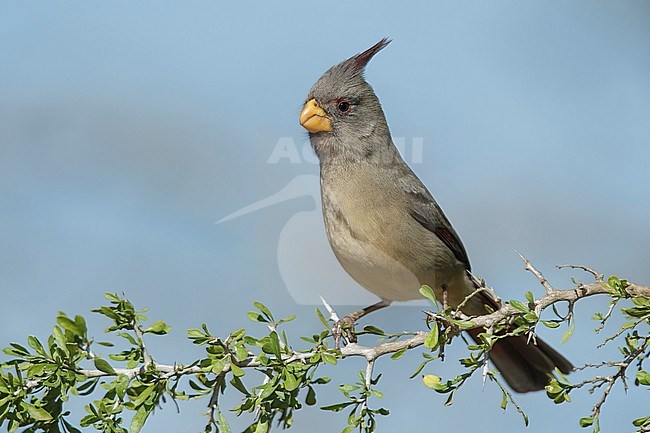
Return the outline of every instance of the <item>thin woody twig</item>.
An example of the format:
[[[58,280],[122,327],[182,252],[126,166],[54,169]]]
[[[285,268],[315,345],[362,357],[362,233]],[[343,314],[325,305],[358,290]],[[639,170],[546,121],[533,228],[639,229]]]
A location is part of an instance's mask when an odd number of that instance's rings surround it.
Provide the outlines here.
[[[604,382],[601,383],[607,383],[602,395],[598,402],[594,406],[592,412],[592,418],[597,418],[600,414],[602,407],[607,399],[616,382],[620,379],[623,383],[625,390],[627,390],[627,385],[625,381],[625,373],[630,364],[636,360],[638,356],[644,353],[650,343],[650,338],[647,338],[640,346],[626,357],[624,361],[620,363],[618,368],[614,375],[603,378]]]
[[[597,282],[602,282],[604,279],[604,275],[599,273],[591,268],[588,267],[583,265],[565,264],[561,265],[558,265],[557,268],[560,269],[568,268],[575,269],[579,269],[589,273],[592,274]]]
[[[374,360],[382,356],[406,349],[411,349],[423,345],[428,333],[421,331],[408,332],[407,334],[413,335],[409,338],[383,343],[376,346],[365,346],[355,343],[347,345],[340,350],[342,358],[357,356],[363,357],[369,360]],[[609,288],[601,283],[584,284],[577,289],[563,290],[555,290],[550,294],[538,298],[535,302],[538,307],[543,310],[558,302],[574,302],[581,298],[604,294],[611,295]],[[521,313],[509,304],[504,303],[499,310],[487,315],[472,317],[471,320],[475,327],[489,328]],[[181,367],[183,366],[160,364],[152,361],[152,366],[161,373],[163,378],[196,374],[202,372],[201,367],[197,366]],[[132,369],[122,368],[115,368],[113,373],[109,373],[98,370],[88,369],[74,370],[78,373],[90,378],[117,376],[123,374],[130,378],[137,376],[141,369],[137,367]],[[631,296],[641,296],[650,297],[650,286],[643,286],[629,282],[624,291]],[[316,352],[294,352],[293,354],[282,356],[285,362],[302,361],[313,356]],[[259,367],[260,364],[254,357],[250,357],[238,363],[241,368],[250,368]],[[30,388],[39,385],[39,381],[32,381]]]
[[[208,416],[208,425],[217,425],[215,418],[215,412],[218,408],[218,401],[219,393],[224,377],[225,379],[226,371],[224,370],[219,373],[216,378],[214,383],[212,395],[211,395],[208,407],[209,407]]]
[[[550,284],[540,271],[535,268],[530,261],[521,254],[517,252],[520,258],[524,261],[525,265],[525,270],[527,270],[534,274],[540,282],[545,289],[546,289],[547,295],[551,295],[555,290]]]
[[[133,329],[137,339],[139,347],[142,352],[143,357],[144,361],[144,368],[146,369],[153,363],[153,359],[148,350],[145,343],[144,338],[143,332],[139,324],[136,321],[133,325]]]

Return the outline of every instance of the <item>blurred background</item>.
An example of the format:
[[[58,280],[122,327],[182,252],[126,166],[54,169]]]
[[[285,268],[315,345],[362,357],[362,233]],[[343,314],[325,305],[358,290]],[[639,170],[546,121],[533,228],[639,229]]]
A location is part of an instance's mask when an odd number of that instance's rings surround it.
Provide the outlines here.
[[[103,292],[125,293],[137,306],[150,308],[149,317],[166,320],[173,328],[170,337],[148,339],[158,362],[188,362],[201,355],[186,339],[185,330],[205,322],[220,336],[240,327],[259,334],[265,331],[245,319],[253,301],[265,302],[278,316],[299,315],[286,329],[294,338],[321,330],[312,305],[317,294],[332,298],[342,316],[372,298],[343,274],[332,258],[321,223],[316,164],[297,116],[309,88],[327,68],[389,36],[394,42],[371,62],[366,75],[382,101],[393,135],[403,140],[406,158],[438,200],[466,245],[474,270],[506,299],[523,298],[525,290],[543,293],[535,279],[523,270],[515,249],[528,257],[559,288],[571,288],[571,276],[587,281],[589,275],[555,270],[557,263],[579,263],[644,284],[650,284],[650,3],[635,1],[515,2],[420,2],[390,6],[368,1],[317,4],[306,2],[251,4],[247,2],[52,2],[39,4],[13,1],[0,4],[0,345],[49,335],[59,310],[87,316],[92,334],[100,338],[107,322],[89,311],[103,303]],[[382,359],[375,370],[384,374],[378,386],[387,396],[372,403],[390,408],[392,415],[380,420],[379,431],[479,431],[486,433],[523,430],[523,421],[512,407],[502,414],[498,388],[475,377],[447,408],[442,397],[409,377],[421,360],[416,352],[396,361]],[[588,415],[596,397],[584,393],[569,404],[555,406],[542,392],[517,398],[532,420],[527,432],[578,431],[578,418]],[[607,310],[607,298],[580,301],[576,333],[567,344],[559,344],[562,332],[539,331],[577,365],[617,357],[616,347],[595,348],[593,312]],[[171,403],[151,417],[143,431],[197,432],[205,426],[205,400],[181,404],[180,414]],[[632,431],[631,419],[647,414],[647,397],[616,388],[603,410],[603,431]],[[389,331],[424,329],[421,306],[394,306],[363,320]],[[307,408],[296,415],[295,431],[329,432],[342,430],[348,416]],[[355,381],[361,361],[347,360],[321,372],[334,377],[332,385],[318,393],[319,406],[343,400],[335,385]],[[444,363],[431,363],[425,372],[448,378],[462,371],[456,360],[467,352],[457,341]],[[242,430],[248,420],[229,415],[234,432]],[[83,417],[83,399],[72,404],[73,420]],[[616,318],[604,332],[613,333],[621,322]],[[224,400],[232,408],[238,399]]]

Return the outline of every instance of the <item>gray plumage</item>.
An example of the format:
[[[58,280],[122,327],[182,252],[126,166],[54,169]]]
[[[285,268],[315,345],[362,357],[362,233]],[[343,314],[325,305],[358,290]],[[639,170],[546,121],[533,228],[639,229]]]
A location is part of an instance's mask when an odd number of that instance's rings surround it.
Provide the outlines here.
[[[336,257],[348,273],[363,287],[381,298],[387,306],[391,301],[405,301],[419,298],[421,285],[426,284],[433,288],[438,299],[442,299],[442,290],[446,288],[449,305],[456,306],[475,290],[475,283],[468,273],[470,269],[469,259],[461,240],[428,190],[402,159],[393,142],[379,99],[364,78],[364,69],[369,60],[390,42],[385,38],[371,48],[331,68],[314,84],[307,98],[323,111],[330,128],[310,132],[310,141],[319,159],[323,215],[328,238]],[[491,352],[491,359],[513,389],[520,392],[542,389],[548,382],[548,373],[556,367],[567,374],[573,366],[563,357],[538,338],[538,345],[528,344],[523,336],[501,340]],[[495,308],[495,301],[483,292],[462,309],[468,315],[486,315],[486,305]],[[481,330],[472,330],[470,334],[474,339]]]

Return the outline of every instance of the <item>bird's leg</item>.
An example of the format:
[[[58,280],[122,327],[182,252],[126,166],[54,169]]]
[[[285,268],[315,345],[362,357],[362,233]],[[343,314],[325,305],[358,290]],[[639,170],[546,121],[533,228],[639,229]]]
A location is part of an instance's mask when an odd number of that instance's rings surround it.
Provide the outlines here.
[[[443,310],[444,312],[447,308],[448,304],[448,290],[446,285],[444,283],[441,287],[442,291],[442,304]]]
[[[340,348],[341,336],[349,343],[354,343],[357,341],[354,329],[355,321],[372,312],[386,307],[390,305],[389,301],[382,300],[361,310],[352,313],[344,317],[334,324],[332,330],[332,334],[334,338],[336,350]]]

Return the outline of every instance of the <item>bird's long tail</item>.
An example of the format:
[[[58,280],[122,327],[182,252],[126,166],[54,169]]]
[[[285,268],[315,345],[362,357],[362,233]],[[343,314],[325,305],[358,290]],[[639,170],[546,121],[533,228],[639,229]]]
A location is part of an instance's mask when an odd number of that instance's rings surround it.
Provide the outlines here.
[[[500,372],[507,383],[514,391],[522,393],[544,389],[550,379],[549,375],[556,367],[562,372],[567,374],[573,370],[573,365],[565,358],[540,338],[536,338],[536,342],[528,342],[526,336],[507,337],[496,342],[489,353],[489,358]],[[479,342],[478,335],[483,329],[474,329],[467,331],[475,342]]]
[[[508,384],[514,391],[522,393],[544,389],[551,379],[549,375],[556,367],[563,373],[567,374],[573,370],[573,365],[568,360],[540,338],[529,341],[525,335],[504,338],[497,341],[493,346],[489,354],[490,359]],[[498,309],[498,304],[486,291],[477,293],[477,300],[482,302],[480,308],[477,302],[471,302],[468,306],[475,312],[477,307],[482,309],[486,305],[491,307],[493,311]],[[478,335],[485,330],[478,328],[467,331],[473,340],[479,343]],[[475,280],[473,285],[478,286]]]

